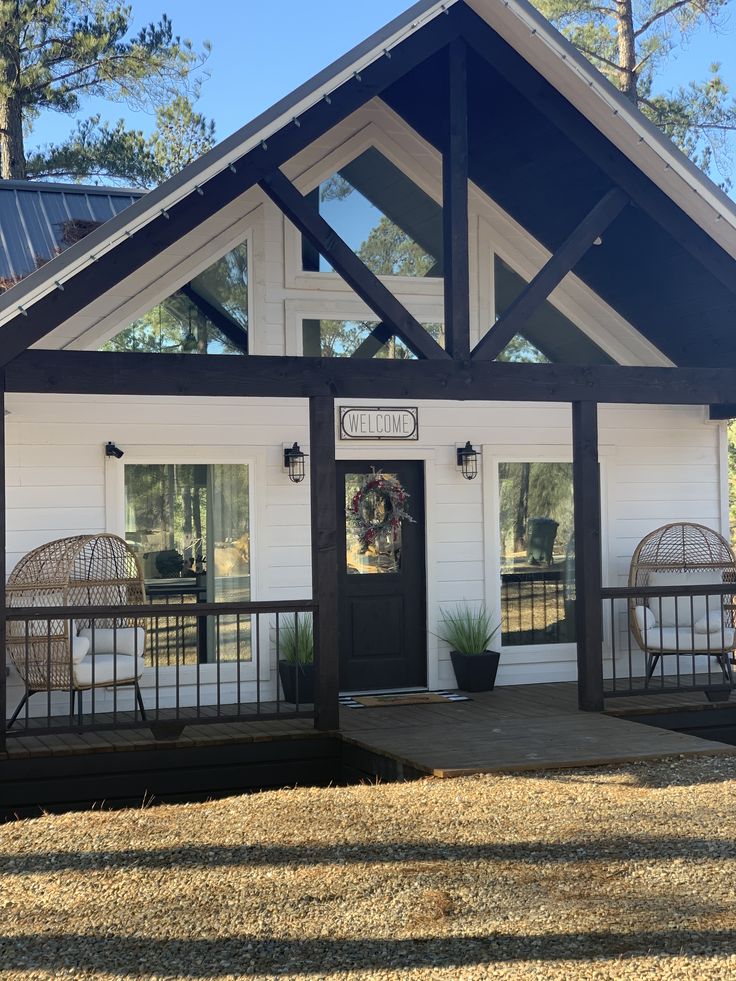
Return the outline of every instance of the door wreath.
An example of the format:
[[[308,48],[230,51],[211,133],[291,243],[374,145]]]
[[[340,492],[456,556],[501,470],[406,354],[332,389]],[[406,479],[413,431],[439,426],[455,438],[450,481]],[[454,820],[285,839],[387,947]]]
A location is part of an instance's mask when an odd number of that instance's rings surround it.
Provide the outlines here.
[[[389,537],[396,542],[397,532],[402,521],[414,522],[407,508],[407,503],[409,496],[397,478],[375,471],[367,475],[353,497],[346,510],[346,515],[357,535],[360,545],[360,552],[364,553],[383,536]]]

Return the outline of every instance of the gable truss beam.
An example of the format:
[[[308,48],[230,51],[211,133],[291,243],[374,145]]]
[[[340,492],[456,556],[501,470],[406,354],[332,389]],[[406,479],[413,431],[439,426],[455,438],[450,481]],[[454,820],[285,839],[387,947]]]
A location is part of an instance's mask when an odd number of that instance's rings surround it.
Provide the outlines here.
[[[624,404],[685,405],[732,404],[736,385],[736,367],[670,368],[610,365],[582,366],[551,364],[523,364],[489,361],[364,359],[226,355],[194,356],[186,354],[120,353],[33,349],[23,353],[5,370],[7,392],[102,395],[297,398],[320,396],[343,398],[568,402],[581,401]]]
[[[462,360],[470,357],[470,294],[468,212],[469,149],[467,67],[467,47],[463,38],[457,38],[448,45],[448,89],[449,103],[447,148],[443,154],[442,166],[443,176],[443,237],[444,271],[445,345],[450,356]]]
[[[391,328],[380,322],[361,343],[351,355],[354,358],[373,358],[393,336]]]
[[[606,193],[583,219],[527,286],[479,342],[473,352],[473,358],[495,359],[566,276],[595,242],[629,203],[629,197],[618,188],[613,188]]]
[[[456,5],[404,40],[391,51],[391,57],[381,57],[354,75],[301,115],[297,123],[288,124],[236,160],[231,168],[226,166],[202,187],[203,194],[192,193],[150,222],[145,228],[121,242],[77,273],[66,289],[51,291],[2,327],[1,367],[132,274],[257,183],[264,176],[282,164],[446,45],[461,29]],[[286,112],[286,102],[276,108]],[[91,248],[88,241],[79,251]]]
[[[472,49],[491,64],[510,84],[553,123],[617,185],[629,195],[631,201],[669,233],[694,258],[732,292],[736,294],[736,278],[733,273],[733,258],[724,250],[692,219],[565,98],[486,24],[463,3],[457,7],[457,16],[464,25],[463,33]]]
[[[248,337],[247,330],[241,327],[199,293],[188,283],[181,287],[179,292],[187,298],[198,310],[208,320],[222,333],[225,338],[244,354],[248,354]]]
[[[446,359],[450,357],[397,299],[394,295],[363,262],[350,247],[319,214],[280,170],[275,170],[259,182],[264,191],[284,214],[311,243],[354,291],[396,335],[402,339],[417,357],[431,359]]]

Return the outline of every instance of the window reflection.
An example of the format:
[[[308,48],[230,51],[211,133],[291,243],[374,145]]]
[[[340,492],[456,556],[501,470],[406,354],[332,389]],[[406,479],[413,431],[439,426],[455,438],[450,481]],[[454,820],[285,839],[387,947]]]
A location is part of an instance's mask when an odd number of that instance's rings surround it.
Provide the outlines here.
[[[361,542],[357,531],[347,521],[346,532],[346,562],[348,574],[395,574],[401,572],[402,531],[400,521],[396,528],[389,528],[377,534],[374,541],[365,547]],[[379,526],[385,522],[390,504],[384,493],[375,490],[366,493],[362,507],[362,515],[367,524]],[[365,474],[345,474],[345,501],[346,511],[365,479]],[[394,473],[386,475],[398,480]]]
[[[500,464],[500,510],[502,645],[507,646],[566,643],[574,641],[574,529],[572,463],[510,462]]]
[[[442,208],[397,167],[375,148],[369,148],[334,174],[307,197],[312,199],[320,214],[337,232],[377,276],[441,277],[443,273],[442,253],[443,249]],[[304,271],[330,271],[331,267],[308,242],[303,241],[302,255]]]

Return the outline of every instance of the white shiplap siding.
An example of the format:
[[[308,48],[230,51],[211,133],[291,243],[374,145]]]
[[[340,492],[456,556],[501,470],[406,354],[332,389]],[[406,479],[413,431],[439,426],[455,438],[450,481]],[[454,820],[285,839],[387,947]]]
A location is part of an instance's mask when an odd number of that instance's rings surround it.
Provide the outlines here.
[[[8,435],[8,568],[30,548],[56,537],[117,527],[121,516],[112,514],[106,468],[120,468],[118,461],[105,461],[103,446],[109,438],[128,451],[127,460],[154,459],[164,451],[172,459],[255,459],[254,600],[307,598],[311,588],[309,484],[291,485],[281,465],[282,446],[297,439],[308,452],[307,405],[302,401],[44,396],[11,396]],[[454,464],[455,447],[469,438],[489,460],[570,459],[570,411],[567,405],[454,403],[420,403],[420,442],[409,444],[337,443],[336,452],[342,459],[376,459],[390,468],[391,460],[414,457],[424,460],[427,484],[427,549],[429,680],[434,687],[453,683],[447,652],[435,637],[441,607],[463,600],[495,601],[499,569],[489,544],[495,537],[497,516],[489,510],[495,470],[471,482],[462,479]],[[625,582],[631,553],[642,535],[665,521],[684,519],[721,527],[719,425],[706,422],[703,409],[604,406],[599,416],[603,481],[605,579],[612,584]],[[505,651],[499,683],[516,683],[574,677],[574,654],[568,647]]]

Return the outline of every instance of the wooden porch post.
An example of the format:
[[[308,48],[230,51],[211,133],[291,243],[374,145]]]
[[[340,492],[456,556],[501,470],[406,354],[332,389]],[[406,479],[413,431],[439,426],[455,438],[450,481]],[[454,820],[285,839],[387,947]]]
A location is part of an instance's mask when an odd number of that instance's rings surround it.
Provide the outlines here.
[[[5,616],[6,604],[6,471],[5,448],[5,377],[4,372],[0,372],[0,537],[0,750],[5,749],[6,739],[7,701],[7,691],[6,620]]]
[[[318,613],[315,624],[315,726],[321,730],[338,729],[339,723],[337,568],[336,534],[337,518],[337,497],[335,451],[335,411],[334,398],[319,396],[309,400],[312,568],[313,596],[318,605]]]
[[[598,449],[597,403],[589,401],[572,402],[573,477],[575,544],[576,623],[579,708],[589,711],[603,711],[602,618],[602,571],[600,481]]]
[[[443,232],[445,308],[445,346],[448,353],[458,360],[470,358],[470,342],[468,200],[468,178],[469,156],[467,74],[467,49],[464,40],[457,38],[449,46],[449,100],[448,145],[443,157]]]

